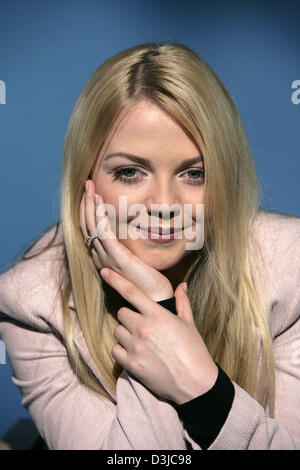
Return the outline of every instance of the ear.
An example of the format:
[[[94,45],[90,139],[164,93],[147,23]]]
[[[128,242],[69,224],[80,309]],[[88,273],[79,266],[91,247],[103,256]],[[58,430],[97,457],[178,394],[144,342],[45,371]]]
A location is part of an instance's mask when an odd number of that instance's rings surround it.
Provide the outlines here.
[[[189,323],[194,325],[194,319],[192,310],[190,304],[190,302],[184,287],[185,282],[181,282],[177,287],[174,293],[175,298],[176,302],[176,310],[179,317],[183,320]]]

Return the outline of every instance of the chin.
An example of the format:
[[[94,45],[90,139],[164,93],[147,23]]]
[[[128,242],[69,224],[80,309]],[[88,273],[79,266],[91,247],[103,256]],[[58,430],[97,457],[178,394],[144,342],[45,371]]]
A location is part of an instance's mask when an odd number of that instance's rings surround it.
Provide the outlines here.
[[[164,270],[169,268],[173,266],[179,262],[186,254],[183,246],[173,246],[171,250],[166,244],[164,249],[162,246],[156,246],[148,247],[144,242],[140,240],[120,239],[119,241],[124,245],[135,255],[140,258],[144,262],[158,270]]]
[[[161,252],[156,254],[152,253],[148,253],[145,249],[141,250],[132,251],[133,253],[150,266],[154,268],[159,271],[162,271],[170,268],[176,265],[183,257],[184,253],[180,256],[174,254],[173,256],[166,252],[165,255]]]

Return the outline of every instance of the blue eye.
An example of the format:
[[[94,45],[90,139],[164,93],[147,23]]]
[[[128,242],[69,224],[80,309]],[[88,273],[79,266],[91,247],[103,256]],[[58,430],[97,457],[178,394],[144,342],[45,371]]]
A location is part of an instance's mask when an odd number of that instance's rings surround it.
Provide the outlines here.
[[[134,176],[135,172],[141,173],[141,171],[136,168],[132,167],[127,167],[123,168],[120,168],[112,172],[113,174],[112,178],[113,182],[118,181],[124,184],[135,184],[139,182],[139,178],[136,176]],[[187,184],[196,185],[202,185],[204,182],[204,168],[193,168],[195,169],[190,169],[185,173],[192,173],[194,176],[198,174],[198,178],[193,177],[188,179]],[[129,171],[129,176],[128,174]]]
[[[200,172],[200,179],[198,179],[192,178],[193,181],[189,182],[188,184],[200,185],[204,183],[204,169],[202,168],[197,168],[193,169],[187,170],[187,173],[191,172],[195,174],[195,173],[199,175]]]
[[[113,173],[113,181],[119,181],[122,183],[127,184],[131,184],[136,183],[136,179],[138,178],[130,178],[130,172],[132,177],[132,170],[133,172],[140,171],[135,168],[131,167],[126,167],[128,168],[123,168],[115,170]],[[128,175],[124,177],[124,173],[128,172],[129,170],[129,178]]]

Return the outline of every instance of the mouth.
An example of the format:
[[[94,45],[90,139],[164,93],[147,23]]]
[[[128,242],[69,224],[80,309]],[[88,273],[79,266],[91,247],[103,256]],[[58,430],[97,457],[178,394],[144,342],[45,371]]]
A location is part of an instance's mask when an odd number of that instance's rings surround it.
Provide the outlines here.
[[[137,230],[143,233],[144,233],[145,237],[141,237],[147,239],[154,243],[158,243],[161,244],[173,242],[174,239],[175,241],[175,235],[174,228],[166,228],[160,227],[150,228],[143,228],[139,226],[137,226]],[[176,231],[178,231],[177,228]]]
[[[146,232],[151,233],[158,235],[166,235],[173,234],[182,230],[182,227],[178,228],[170,227],[146,227],[146,228],[138,226],[137,228]]]

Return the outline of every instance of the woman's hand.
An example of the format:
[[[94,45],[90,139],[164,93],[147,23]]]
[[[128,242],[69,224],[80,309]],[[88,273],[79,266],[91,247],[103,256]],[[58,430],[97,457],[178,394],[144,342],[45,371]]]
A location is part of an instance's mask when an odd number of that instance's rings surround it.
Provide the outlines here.
[[[93,240],[93,246],[91,252],[95,265],[100,269],[103,267],[109,267],[126,278],[137,286],[148,296],[156,302],[173,297],[173,288],[169,280],[161,273],[144,262],[120,242],[112,231],[110,226],[108,217],[104,215],[100,216],[96,215],[97,206],[94,199],[95,189],[93,180],[87,180],[88,187],[83,196],[80,205],[80,225],[84,237],[97,234],[97,224],[102,221],[102,228],[105,224],[105,235],[102,240],[98,238]],[[104,203],[103,199],[98,194],[99,204]],[[111,238],[107,235],[108,231],[115,236]]]
[[[183,287],[183,283],[179,284],[175,291],[177,316],[149,298],[141,289],[111,269],[107,269],[110,275],[105,277],[102,269],[100,273],[108,284],[116,290],[140,312],[138,313],[124,306],[117,311],[117,317],[121,324],[115,328],[114,335],[118,342],[112,349],[112,356],[120,365],[135,376],[147,387],[161,397],[179,404],[189,401],[198,396],[203,394],[213,387],[218,375],[218,370],[217,366],[211,357],[195,325],[190,303]]]

